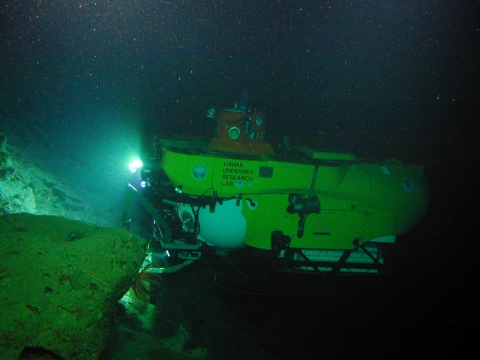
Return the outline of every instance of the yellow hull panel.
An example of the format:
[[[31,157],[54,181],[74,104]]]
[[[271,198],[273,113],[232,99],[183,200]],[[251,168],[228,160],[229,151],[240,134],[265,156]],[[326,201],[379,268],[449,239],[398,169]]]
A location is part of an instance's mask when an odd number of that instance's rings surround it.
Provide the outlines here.
[[[378,237],[401,235],[408,231],[419,221],[426,209],[428,190],[422,166],[406,165],[396,160],[381,162],[360,162],[349,154],[319,152],[305,151],[303,157],[287,158],[270,155],[244,155],[214,151],[204,146],[183,141],[164,141],[161,166],[174,187],[181,187],[184,194],[200,196],[217,196],[221,198],[241,197],[242,213],[246,220],[245,244],[262,249],[271,249],[271,231],[280,231],[291,238],[290,248],[331,249],[352,249],[355,241],[361,244]],[[320,203],[320,211],[306,214],[303,234],[298,233],[300,215],[286,210],[289,205],[289,193],[308,197],[317,196]]]

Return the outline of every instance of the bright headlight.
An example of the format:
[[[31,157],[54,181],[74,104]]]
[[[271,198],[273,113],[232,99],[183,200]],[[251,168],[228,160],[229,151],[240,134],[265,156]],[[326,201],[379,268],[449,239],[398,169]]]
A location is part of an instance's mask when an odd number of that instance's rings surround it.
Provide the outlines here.
[[[135,173],[138,169],[142,167],[143,165],[142,161],[139,159],[137,159],[135,160],[129,164],[129,168],[132,173]]]

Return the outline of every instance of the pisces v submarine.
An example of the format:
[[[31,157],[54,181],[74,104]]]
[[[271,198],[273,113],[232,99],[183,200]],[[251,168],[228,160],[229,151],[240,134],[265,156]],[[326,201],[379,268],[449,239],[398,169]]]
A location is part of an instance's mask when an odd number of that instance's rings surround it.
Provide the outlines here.
[[[232,108],[210,109],[206,115],[217,122],[216,136],[209,141],[154,138],[150,155],[145,158],[138,185],[130,183],[127,190],[123,227],[130,230],[136,202],[152,217],[153,232],[146,262],[153,272],[174,272],[202,258],[206,251],[214,251],[222,256],[247,248],[255,252],[254,259],[271,263],[274,269],[284,271],[347,274],[383,274],[387,272],[384,256],[387,249],[395,243],[396,237],[409,231],[421,218],[426,210],[428,189],[422,166],[406,164],[398,160],[372,161],[362,160],[350,153],[328,151],[306,147],[289,147],[276,154],[265,138],[266,114],[248,107],[248,93],[243,90],[239,104]]]

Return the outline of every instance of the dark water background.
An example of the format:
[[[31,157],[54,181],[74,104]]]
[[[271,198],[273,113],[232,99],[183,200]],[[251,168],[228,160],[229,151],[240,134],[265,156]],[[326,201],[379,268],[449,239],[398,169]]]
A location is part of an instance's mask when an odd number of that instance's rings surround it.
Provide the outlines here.
[[[81,1],[3,0],[0,5],[0,114],[33,124],[38,140],[51,148],[52,157],[72,164],[67,172],[62,168],[62,177],[102,182],[97,191],[108,189],[111,198],[121,200],[125,166],[153,133],[210,136],[215,125],[204,114],[210,106],[233,106],[242,89],[248,89],[253,106],[268,110],[268,135],[274,143],[289,134],[297,144],[307,143],[378,158],[393,157],[424,165],[431,190],[429,209],[421,223],[398,243],[395,271],[389,278],[341,280],[345,296],[318,298],[292,298],[240,297],[224,300],[236,304],[239,317],[255,327],[258,336],[271,338],[252,347],[257,355],[265,343],[264,356],[311,358],[318,356],[342,358],[430,356],[439,350],[460,353],[470,346],[467,327],[478,323],[478,219],[476,206],[479,196],[480,5],[473,1],[180,1]],[[305,281],[305,286],[323,286],[315,280]],[[231,355],[218,351],[219,358]]]

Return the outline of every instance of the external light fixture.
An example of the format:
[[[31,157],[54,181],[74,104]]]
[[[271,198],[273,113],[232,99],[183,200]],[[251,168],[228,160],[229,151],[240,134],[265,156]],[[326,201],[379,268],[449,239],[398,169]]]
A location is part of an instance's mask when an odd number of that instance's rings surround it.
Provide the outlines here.
[[[129,168],[132,173],[135,173],[138,169],[142,167],[143,165],[142,161],[139,159],[137,159],[135,160],[129,164]]]

